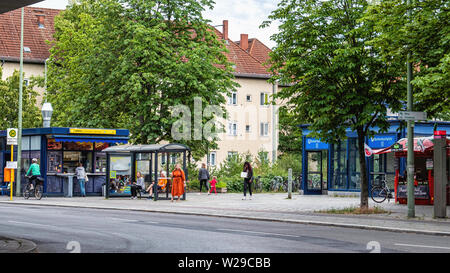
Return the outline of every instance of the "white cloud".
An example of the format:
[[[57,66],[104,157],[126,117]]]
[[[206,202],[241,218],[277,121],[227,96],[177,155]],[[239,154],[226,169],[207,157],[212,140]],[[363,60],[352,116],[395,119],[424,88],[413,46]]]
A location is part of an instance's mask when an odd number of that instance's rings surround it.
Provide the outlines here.
[[[278,24],[274,23],[269,28],[260,29],[259,27],[263,21],[267,20],[272,11],[275,10],[280,0],[215,0],[216,4],[213,10],[208,10],[204,12],[204,17],[212,21],[212,25],[222,25],[223,20],[229,20],[229,36],[231,39],[236,41],[240,39],[240,34],[249,34],[249,38],[257,38],[271,48],[275,46],[274,42],[270,40],[270,36],[278,31]],[[32,6],[59,9],[65,9],[68,3],[68,0],[45,0]],[[216,27],[221,31],[223,27]]]

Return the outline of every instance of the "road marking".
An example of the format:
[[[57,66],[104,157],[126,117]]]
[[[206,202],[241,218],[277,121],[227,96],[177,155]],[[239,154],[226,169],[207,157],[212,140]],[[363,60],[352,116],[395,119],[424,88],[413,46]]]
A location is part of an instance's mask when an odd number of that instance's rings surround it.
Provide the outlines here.
[[[420,245],[404,244],[397,244],[397,243],[394,245],[401,246],[418,247],[427,248],[444,249],[450,250],[450,247],[433,246]]]
[[[252,233],[256,234],[271,235],[279,236],[292,237],[299,238],[300,236],[284,234],[272,233],[260,232],[254,231],[242,230],[224,229],[216,229],[219,231],[226,231],[239,232]]]
[[[115,218],[109,218],[112,220],[116,221],[131,222],[140,222],[140,220],[131,219]],[[143,222],[153,224],[159,224],[159,222],[147,221],[143,220]]]
[[[56,226],[47,225],[43,224],[31,223],[27,222],[13,221],[7,221],[10,223],[24,225],[32,225],[36,226],[49,227],[55,228]]]

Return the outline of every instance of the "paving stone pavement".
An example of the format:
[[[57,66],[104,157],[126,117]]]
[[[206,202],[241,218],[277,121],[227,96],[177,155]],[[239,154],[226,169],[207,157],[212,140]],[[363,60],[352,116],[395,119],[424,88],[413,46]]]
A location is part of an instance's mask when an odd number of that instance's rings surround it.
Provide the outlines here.
[[[379,204],[370,201],[370,207],[377,206],[390,212],[386,214],[366,215],[342,215],[322,213],[320,212],[332,209],[342,209],[352,207],[358,207],[360,202],[359,197],[336,197],[324,195],[316,196],[293,194],[292,199],[287,199],[287,193],[262,193],[254,194],[251,200],[242,200],[242,194],[232,193],[207,195],[206,193],[187,193],[187,200],[173,203],[168,200],[153,201],[145,199],[131,200],[125,197],[112,197],[107,200],[103,197],[70,198],[58,197],[45,197],[40,200],[31,199],[27,200],[17,196],[12,202],[7,198],[0,197],[0,203],[56,206],[130,210],[169,213],[175,213],[264,220],[320,225],[360,228],[366,229],[439,235],[450,236],[450,219],[433,219],[433,206],[415,206],[416,218],[407,220],[407,206],[392,202]],[[447,206],[447,216],[450,216],[450,207]]]

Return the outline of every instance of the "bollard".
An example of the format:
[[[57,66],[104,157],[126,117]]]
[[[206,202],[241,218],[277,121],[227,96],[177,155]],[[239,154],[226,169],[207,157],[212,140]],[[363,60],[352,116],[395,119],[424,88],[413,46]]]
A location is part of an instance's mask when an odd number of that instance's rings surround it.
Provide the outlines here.
[[[288,199],[292,199],[292,170],[291,167],[288,171]]]

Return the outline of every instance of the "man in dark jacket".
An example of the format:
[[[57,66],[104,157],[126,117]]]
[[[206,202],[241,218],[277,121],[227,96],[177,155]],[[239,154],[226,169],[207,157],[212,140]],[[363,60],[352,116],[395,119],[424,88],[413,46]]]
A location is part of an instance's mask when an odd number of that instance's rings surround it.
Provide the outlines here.
[[[206,187],[207,192],[209,192],[208,184],[209,178],[210,180],[210,175],[207,169],[206,168],[206,164],[204,163],[202,163],[202,166],[199,171],[199,175],[198,178],[200,182],[200,194],[202,191],[202,185],[205,184],[205,189]]]

